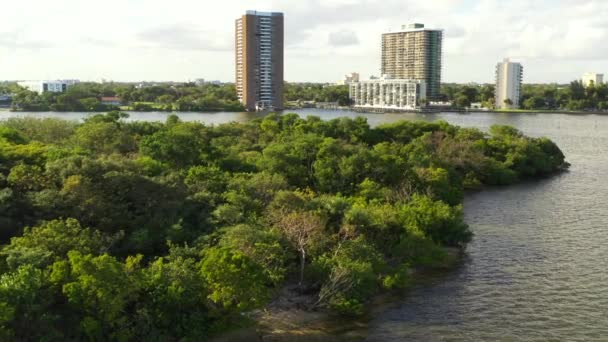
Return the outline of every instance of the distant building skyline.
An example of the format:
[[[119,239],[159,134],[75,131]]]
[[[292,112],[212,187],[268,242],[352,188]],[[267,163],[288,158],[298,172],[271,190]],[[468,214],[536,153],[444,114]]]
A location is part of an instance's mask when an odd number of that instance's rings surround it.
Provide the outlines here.
[[[80,82],[79,80],[36,80],[34,81],[24,81],[18,82],[18,85],[27,89],[34,92],[41,94],[46,92],[57,93],[65,92],[69,87]]]
[[[591,86],[591,84],[595,85],[599,85],[603,83],[604,83],[604,74],[600,73],[584,73],[582,77],[582,82],[585,87],[587,87]]]
[[[426,85],[426,96],[431,100],[435,100],[439,98],[442,72],[442,57],[443,31],[438,29],[431,29],[425,28],[425,25],[420,23],[414,23],[405,25],[399,30],[382,34],[381,74],[396,79],[411,79],[424,81]]]
[[[337,82],[336,81],[336,85],[349,85],[354,82],[359,82],[360,78],[360,74],[356,72],[353,72],[346,74],[343,79]]]
[[[510,58],[505,58],[503,61],[498,63],[496,67],[496,77],[495,100],[495,107],[501,109],[516,109],[520,107],[521,87],[523,79],[523,67],[521,63],[517,62],[511,62]]]
[[[262,12],[249,10],[240,18],[236,20],[235,47],[235,73],[236,79],[235,83],[239,100],[248,111],[262,110],[271,108],[277,110],[283,109],[284,67],[284,14],[279,12]]]

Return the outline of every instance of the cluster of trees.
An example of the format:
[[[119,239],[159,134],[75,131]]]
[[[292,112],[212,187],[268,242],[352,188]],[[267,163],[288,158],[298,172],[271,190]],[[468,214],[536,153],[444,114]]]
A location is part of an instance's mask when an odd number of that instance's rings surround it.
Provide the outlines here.
[[[487,108],[494,108],[495,85],[468,85],[449,83],[441,85],[441,93],[444,98],[444,100],[452,102],[455,107],[462,108],[466,108],[470,107],[472,103],[482,103],[483,106]]]
[[[220,85],[208,84],[197,86],[193,84],[184,84],[180,85],[160,85],[138,88],[131,87],[122,89],[117,91],[117,95],[125,102],[134,103],[133,110],[152,110],[177,111],[243,111],[244,109],[238,100],[236,89],[234,85]]]
[[[8,82],[4,81],[6,82],[0,82],[0,95],[7,95],[12,94],[20,90],[20,88],[16,83],[12,82]]]
[[[90,112],[118,109],[113,106],[107,105],[101,103],[101,97],[106,96],[114,96],[113,91],[107,86],[102,84],[88,83],[84,83],[71,86],[63,93],[45,92],[40,94],[22,87],[17,87],[13,94],[12,105],[12,110],[37,111],[85,111]]]
[[[38,111],[79,111],[100,112],[118,109],[111,105],[103,104],[100,98],[116,96],[127,109],[138,111],[244,111],[243,107],[238,100],[234,85],[217,85],[209,84],[198,86],[190,83],[184,84],[163,84],[138,87],[132,84],[112,83],[81,83],[71,87],[64,93],[47,93],[39,94],[20,87],[15,84],[0,84],[0,94],[14,94],[12,105],[13,110]],[[567,85],[547,84],[523,85],[521,103],[522,109],[539,110],[608,110],[608,84],[585,86],[579,81],[574,81]],[[285,83],[285,100],[292,102],[299,101],[336,102],[343,107],[351,104],[348,86],[328,85],[308,83]],[[449,83],[442,85],[441,92],[444,100],[452,102],[455,108],[469,108],[472,103],[480,103],[487,108],[494,108],[495,85],[466,85]]]
[[[165,123],[125,122],[126,113],[113,112],[91,117],[81,124],[53,119],[10,119],[0,123],[0,326],[1,340],[178,340],[182,338],[200,340],[242,318],[242,314],[263,306],[285,283],[298,283],[301,289],[317,294],[316,306],[349,315],[361,313],[367,300],[380,290],[405,286],[413,268],[443,266],[449,258],[444,246],[462,247],[473,235],[463,220],[461,203],[465,189],[494,184],[510,184],[525,178],[546,175],[568,166],[560,149],[547,138],[528,138],[513,128],[497,125],[487,134],[475,129],[454,127],[446,123],[402,122],[371,128],[364,118],[323,121],[316,117],[303,119],[294,114],[268,116],[250,123],[213,126],[183,122],[171,115]]]
[[[349,106],[351,103],[349,95],[349,87],[346,85],[329,85],[314,83],[286,83],[284,90],[286,101],[304,101],[327,102],[338,102],[340,106]]]
[[[522,87],[522,96],[520,100],[520,105],[522,109],[537,110],[608,110],[608,84],[592,85],[585,87],[581,81],[573,81],[568,85],[546,84],[524,84]],[[477,85],[443,84],[441,91],[445,100],[452,102],[455,107],[462,108],[470,107],[471,103],[480,103],[487,108],[494,108],[495,104],[494,95],[495,89],[495,85]]]
[[[14,110],[37,111],[82,111],[97,112],[118,109],[111,105],[101,103],[101,97],[118,97],[122,104],[133,110],[142,111],[242,111],[243,107],[238,100],[234,85],[219,85],[207,84],[199,86],[190,83],[184,84],[165,84],[137,87],[133,84],[113,83],[81,83],[69,87],[65,93],[55,93],[49,92],[40,94],[18,87],[11,90],[14,95],[12,106]]]
[[[12,105],[13,110],[36,111],[77,111],[100,112],[119,109],[101,102],[101,97],[118,97],[126,110],[142,111],[244,111],[243,107],[238,100],[235,85],[221,85],[207,84],[198,86],[192,83],[180,84],[161,84],[138,87],[133,84],[117,83],[81,83],[70,87],[65,93],[47,93],[39,94],[20,87],[15,84],[5,84],[0,86],[0,93],[14,94]],[[297,84],[285,83],[285,97],[286,101],[338,102],[340,106],[348,106],[350,103],[348,86],[330,86],[319,84]]]
[[[592,84],[585,87],[581,81],[572,81],[569,85],[561,86],[553,84],[547,85],[524,85],[522,91],[523,95],[521,101],[522,108],[526,109],[573,110],[608,110],[608,86],[606,83],[597,85]]]

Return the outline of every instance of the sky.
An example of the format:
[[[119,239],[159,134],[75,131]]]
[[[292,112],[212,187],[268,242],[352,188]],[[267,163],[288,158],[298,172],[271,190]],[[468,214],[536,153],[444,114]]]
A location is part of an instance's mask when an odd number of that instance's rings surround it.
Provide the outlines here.
[[[234,81],[234,21],[247,10],[285,12],[285,80],[293,82],[331,82],[341,80],[346,73],[359,72],[363,78],[380,74],[381,33],[411,22],[424,23],[427,27],[444,29],[443,82],[493,82],[495,64],[507,56],[524,64],[524,83],[563,83],[580,78],[584,72],[608,73],[608,1],[604,0],[227,0],[221,1],[199,0],[107,0],[101,1],[79,0],[10,0],[2,4],[2,18],[0,22],[0,80],[65,79],[131,81],[185,81],[200,78],[211,80]]]

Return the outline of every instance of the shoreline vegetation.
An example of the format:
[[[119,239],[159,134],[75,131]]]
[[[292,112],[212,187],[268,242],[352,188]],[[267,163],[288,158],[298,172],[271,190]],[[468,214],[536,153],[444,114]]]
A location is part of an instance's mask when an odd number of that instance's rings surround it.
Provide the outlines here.
[[[608,115],[608,111],[588,110],[535,110],[513,109],[501,109],[499,110],[495,109],[491,110],[477,109],[468,109],[464,110],[450,109],[442,109],[440,110],[436,110],[430,111],[438,113],[440,112],[449,113],[459,113],[463,114],[474,113],[502,114],[556,114],[579,115]]]
[[[64,93],[47,93],[39,94],[25,89],[14,83],[0,83],[0,95],[12,95],[12,101],[0,103],[15,111],[104,112],[115,110],[148,112],[153,111],[176,112],[240,112],[244,110],[236,95],[236,90],[233,84],[159,83],[85,83],[73,85]],[[520,102],[521,109],[494,109],[494,84],[461,84],[443,83],[441,89],[441,100],[451,105],[422,110],[421,112],[465,112],[478,111],[492,113],[547,113],[580,114],[608,114],[608,84],[584,86],[580,81],[574,81],[569,84],[523,84]],[[312,108],[361,110],[350,107],[349,86],[312,83],[286,83],[284,89],[286,109]],[[472,104],[482,105],[483,109],[471,109]],[[362,112],[379,112],[383,110],[370,109]]]
[[[578,111],[574,110],[534,110],[512,109],[489,110],[487,109],[464,109],[442,108],[426,108],[418,110],[410,110],[379,108],[373,108],[369,107],[365,108],[349,107],[339,107],[331,108],[323,107],[318,109],[342,111],[354,111],[358,113],[371,114],[391,114],[414,113],[426,114],[443,113],[457,113],[462,114],[477,113],[500,114],[558,114],[581,115],[608,115],[608,111],[604,111],[582,110]],[[299,108],[290,108],[293,109],[303,109],[307,107],[301,107]]]
[[[0,338],[7,340],[95,340],[204,339],[221,334],[252,319],[257,309],[291,308],[290,297],[301,296],[303,301],[294,303],[304,312],[323,313],[351,318],[365,314],[371,301],[380,294],[407,288],[422,270],[444,269],[473,236],[463,217],[462,201],[465,191],[492,186],[504,186],[553,174],[569,167],[560,148],[547,138],[529,138],[510,126],[493,126],[488,133],[443,122],[398,122],[371,128],[365,118],[341,118],[325,122],[317,117],[300,118],[297,114],[274,114],[249,122],[209,126],[195,122],[183,122],[171,114],[164,123],[125,121],[127,113],[112,112],[88,117],[81,124],[57,119],[11,118],[0,122]]]
[[[520,103],[520,110],[563,111],[579,111],[584,112],[589,111],[602,112],[608,110],[608,83],[585,86],[579,79],[566,84],[522,84]],[[491,110],[495,109],[494,98],[495,86],[490,84],[462,84],[444,83],[440,89],[445,101],[453,102],[455,108],[469,108],[473,103],[477,103]]]
[[[64,93],[55,93],[49,92],[40,94],[15,86],[10,91],[14,92],[11,108],[14,111],[29,111],[36,112],[40,111],[69,112],[103,112],[115,110],[152,111],[244,111],[243,107],[237,99],[235,85],[216,85],[212,84],[196,85],[191,83],[179,84],[165,84],[142,86],[137,86],[132,84],[108,83],[79,83],[69,87]]]
[[[0,84],[0,94],[12,94],[12,103],[0,103],[7,106],[13,111],[43,112],[47,111],[60,112],[105,112],[115,110],[148,112],[153,111],[176,112],[241,112],[245,110],[238,100],[236,89],[233,84],[164,83],[144,84],[114,83],[85,83],[72,85],[63,93],[46,92],[41,94],[25,89],[14,83]],[[349,105],[349,99],[348,86],[327,86],[319,84],[297,84],[285,83],[285,101],[294,103],[315,102],[337,103],[341,105]]]
[[[416,287],[429,285],[445,276],[447,272],[454,272],[462,262],[465,252],[465,248],[443,248],[449,256],[444,265],[433,268],[410,270],[408,282],[401,287],[381,292],[370,297],[364,312],[358,316],[344,316],[328,310],[312,309],[315,302],[315,294],[309,293],[301,293],[294,284],[284,286],[262,310],[255,311],[248,315],[249,321],[240,326],[212,337],[211,341],[216,342],[249,341],[262,341],[271,340],[286,341],[301,338],[306,340],[331,341],[363,341],[366,337],[367,324],[376,312],[380,312],[393,303],[407,295],[410,290]]]
[[[281,112],[288,114],[290,110],[309,109],[321,109],[331,111],[352,111],[364,114],[394,114],[417,113],[421,114],[448,113],[468,114],[473,113],[504,114],[555,114],[578,115],[608,115],[608,110],[536,110],[514,109],[488,110],[490,109],[452,109],[448,108],[434,109],[427,108],[422,110],[400,110],[364,108],[358,108],[346,106],[338,106],[330,107],[323,105],[319,107],[303,106],[290,106]],[[119,110],[125,112],[165,112],[168,114],[174,114],[198,112],[202,114],[228,112],[244,112],[244,110],[225,110],[187,111],[165,110],[153,107],[151,107],[147,110],[135,110],[131,107],[127,106],[119,106]],[[24,110],[14,110],[10,108],[0,108],[0,113],[4,113],[27,112]],[[72,111],[34,111],[34,113],[42,113],[46,112],[59,113],[69,113]],[[102,114],[108,112],[105,110],[100,111],[83,111],[83,112],[92,114]]]

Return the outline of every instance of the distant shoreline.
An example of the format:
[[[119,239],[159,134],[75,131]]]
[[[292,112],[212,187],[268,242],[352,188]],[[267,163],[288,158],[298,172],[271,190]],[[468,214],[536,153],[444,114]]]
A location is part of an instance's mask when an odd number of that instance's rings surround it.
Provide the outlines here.
[[[304,107],[300,108],[286,108],[279,112],[288,113],[293,110],[301,110],[306,109],[315,110],[338,111],[350,111],[365,114],[396,114],[409,113],[422,114],[445,113],[455,113],[462,114],[477,113],[500,114],[557,114],[580,115],[608,115],[608,111],[579,111],[557,110],[473,110],[451,109],[434,109],[412,110],[361,108],[347,107],[325,108]],[[109,112],[107,111],[38,111],[16,110],[11,110],[11,108],[4,108],[0,107],[0,113],[80,113],[101,114]],[[173,111],[153,110],[139,111],[128,109],[122,109],[119,111],[137,113],[151,113],[164,112],[168,114],[193,113],[192,111]],[[212,111],[199,112],[202,114],[215,113],[240,113],[245,111],[216,110]]]
[[[478,113],[507,114],[569,114],[584,115],[588,114],[603,115],[607,115],[608,111],[579,111],[557,110],[467,110],[463,111],[453,110],[441,110],[444,112],[454,112],[469,113],[473,112]]]
[[[104,114],[112,111],[113,110],[97,111],[58,111],[46,110],[42,111],[24,110],[12,110],[9,108],[0,108],[0,112],[19,113],[76,113],[99,114]],[[147,110],[120,109],[119,109],[114,111],[124,112],[139,113],[165,113],[169,114],[182,113],[193,113],[193,111],[169,111],[157,109]],[[210,110],[208,111],[202,111],[199,113],[241,113],[245,111],[221,110]]]
[[[557,110],[489,110],[455,109],[433,109],[409,110],[389,109],[357,108],[338,108],[336,109],[325,109],[328,110],[348,110],[361,113],[373,114],[376,113],[396,113],[394,114],[403,113],[415,113],[422,114],[429,113],[427,114],[436,113],[457,113],[461,114],[476,113],[501,114],[562,114],[585,115],[608,115],[608,111],[579,111]],[[318,108],[322,110],[326,108]]]

